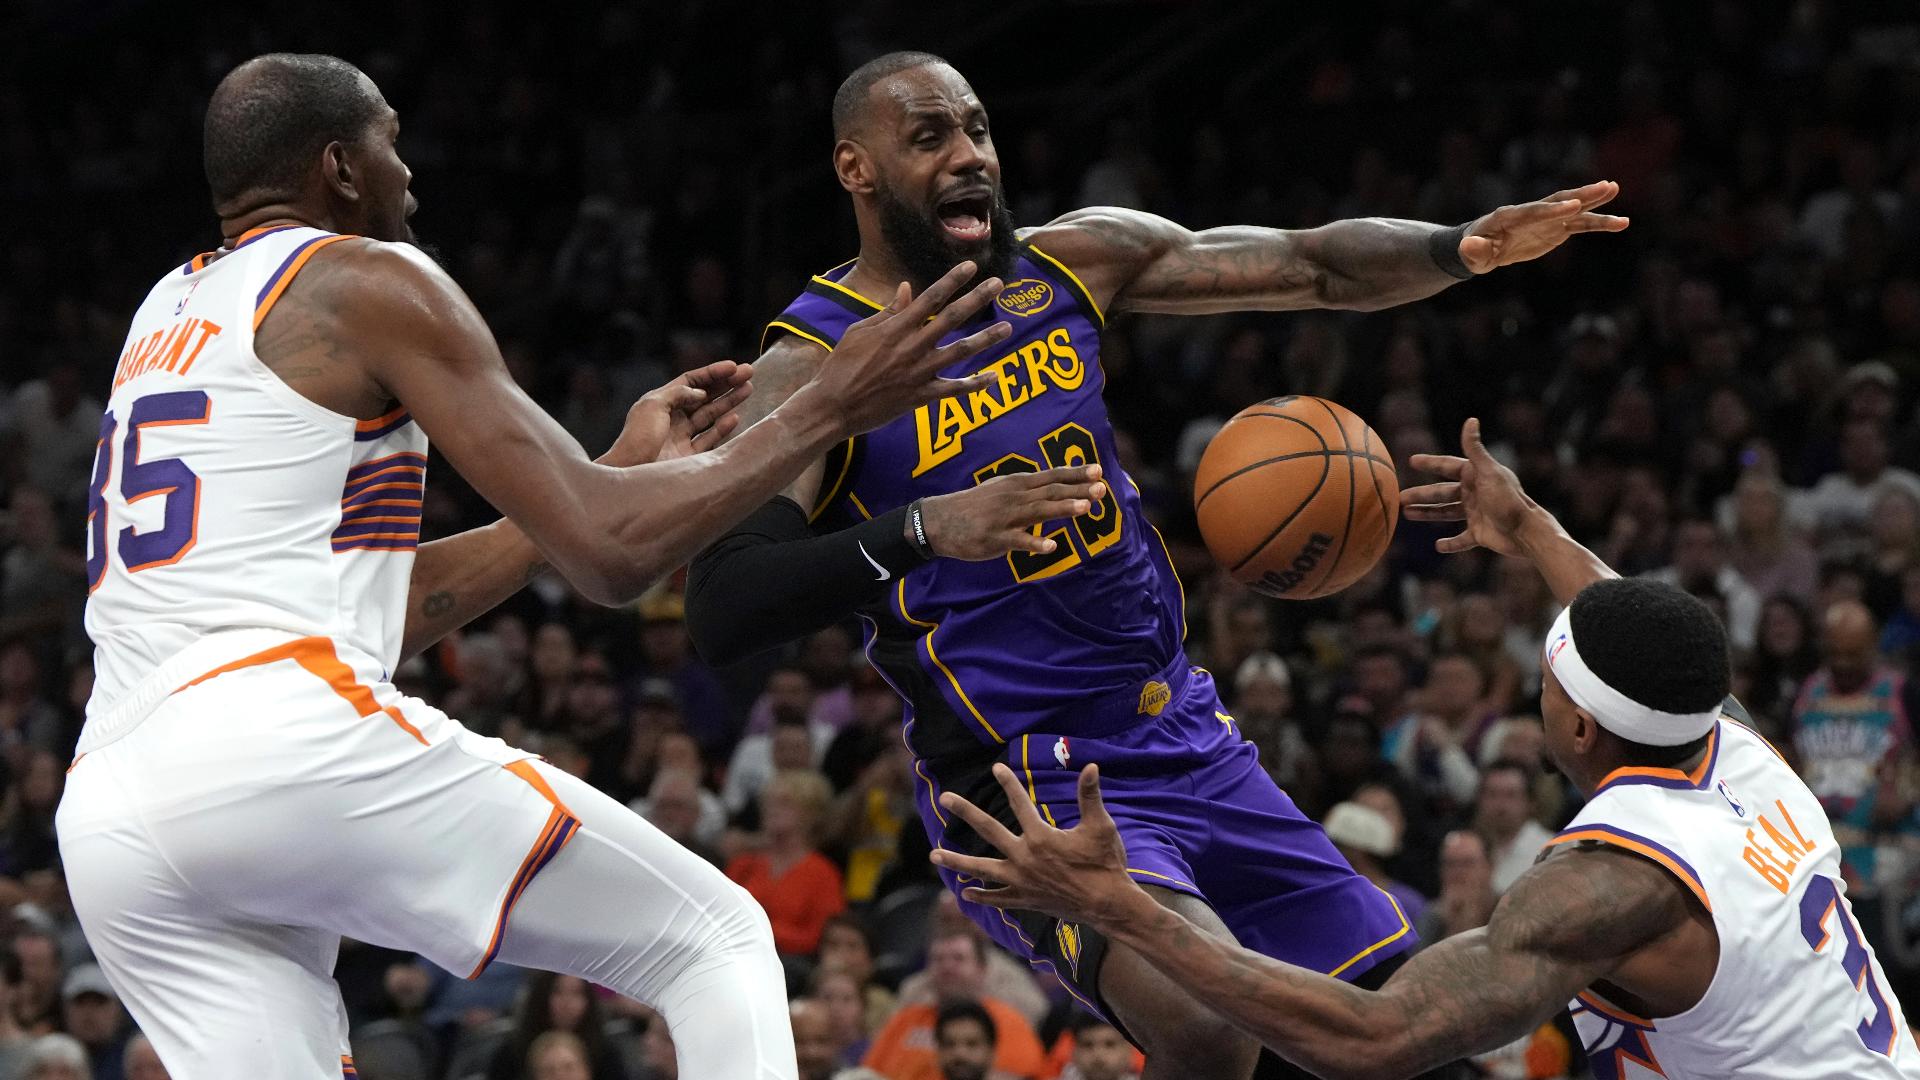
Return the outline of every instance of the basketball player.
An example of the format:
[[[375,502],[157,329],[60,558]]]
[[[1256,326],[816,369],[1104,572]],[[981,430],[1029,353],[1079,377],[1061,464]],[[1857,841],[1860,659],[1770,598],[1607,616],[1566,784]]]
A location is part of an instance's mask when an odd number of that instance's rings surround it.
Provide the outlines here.
[[[978,839],[937,805],[936,791],[960,791],[1012,821],[988,768],[1007,763],[1024,781],[1023,800],[1063,826],[1073,821],[1073,778],[1083,762],[1102,762],[1130,855],[1129,871],[1158,900],[1213,932],[1290,962],[1346,979],[1378,979],[1415,941],[1407,920],[1388,897],[1350,869],[1319,830],[1271,782],[1223,709],[1210,676],[1185,657],[1182,590],[1134,488],[1117,466],[1099,353],[1105,319],[1115,311],[1186,313],[1314,308],[1376,309],[1425,297],[1474,274],[1543,255],[1577,232],[1621,230],[1626,220],[1592,212],[1618,191],[1604,182],[1494,212],[1458,228],[1382,219],[1349,220],[1302,232],[1240,226],[1193,233],[1154,215],[1113,208],[1085,209],[1023,234],[1010,222],[985,109],[957,70],[928,53],[885,55],[849,75],[833,101],[835,175],[852,197],[860,234],[859,259],[820,275],[769,327],[755,402],[769,407],[838,361],[847,328],[871,314],[895,277],[924,283],[961,257],[1006,280],[993,313],[1015,329],[989,362],[948,369],[992,376],[988,390],[949,397],[841,446],[694,563],[688,627],[708,659],[725,661],[858,612],[867,619],[869,656],[907,703],[906,740],[916,759],[921,817],[935,846],[978,851]],[[963,907],[998,943],[1059,976],[1081,1000],[1115,1020],[1148,1055],[1146,1079],[1247,1080],[1259,1047],[1122,945],[1035,912],[1002,913],[970,902]],[[1044,467],[1100,464],[1109,488],[1087,516],[1035,529],[1058,546],[1047,553],[985,551],[970,538],[975,485]]]
[[[1844,895],[1838,845],[1818,800],[1728,698],[1730,668],[1725,631],[1706,606],[1672,586],[1618,577],[1524,494],[1515,476],[1486,453],[1474,420],[1463,429],[1464,458],[1416,455],[1414,463],[1447,479],[1403,493],[1406,514],[1418,520],[1466,520],[1465,531],[1438,544],[1445,553],[1481,548],[1532,560],[1565,608],[1544,641],[1542,706],[1549,754],[1590,801],[1500,901],[1487,927],[1446,939],[1421,952],[1373,993],[1239,947],[1148,898],[1128,877],[1129,846],[1102,805],[1096,765],[1079,775],[1080,825],[1063,833],[1018,799],[1022,837],[951,792],[942,800],[1006,855],[1004,861],[935,852],[941,866],[1000,884],[968,894],[994,907],[1037,908],[1099,927],[1248,1033],[1321,1077],[1390,1078],[1513,1042],[1563,1008],[1570,1008],[1598,1080],[1741,1078],[1792,1080],[1920,1078],[1920,1053]],[[1018,778],[1000,765],[997,779],[1011,796],[1022,791]]]
[[[341,936],[419,952],[454,973],[477,973],[494,959],[581,976],[657,1006],[666,1016],[688,1077],[793,1078],[796,1063],[768,921],[744,891],[606,796],[526,753],[474,734],[389,682],[400,661],[495,604],[550,564],[593,600],[622,603],[794,478],[829,446],[958,386],[933,374],[1006,338],[1004,325],[936,344],[992,300],[997,280],[946,306],[975,268],[963,264],[910,302],[906,291],[848,335],[839,360],[733,445],[700,454],[729,432],[751,368],[718,363],[649,394],[633,407],[615,449],[597,464],[515,386],[481,317],[460,289],[409,241],[410,174],[396,152],[397,117],[365,74],[332,57],[271,55],[242,64],[216,88],[205,119],[205,164],[226,245],[162,276],[135,314],[103,421],[90,494],[88,625],[98,677],[56,825],[77,912],[110,982],[180,1080],[351,1076],[345,1015],[330,975]],[[512,520],[418,547],[429,434],[453,466]],[[1000,489],[1009,544],[1030,542],[1025,524],[1088,507],[1100,486],[1081,469]]]

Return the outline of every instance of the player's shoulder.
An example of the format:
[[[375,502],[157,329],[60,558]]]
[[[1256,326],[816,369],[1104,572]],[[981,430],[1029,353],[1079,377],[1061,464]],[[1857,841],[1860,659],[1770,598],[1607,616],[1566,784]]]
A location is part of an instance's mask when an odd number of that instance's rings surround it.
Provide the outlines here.
[[[1020,230],[1018,236],[1026,245],[1040,247],[1059,258],[1069,261],[1103,261],[1132,253],[1147,253],[1179,231],[1181,227],[1158,215],[1123,207],[1092,206],[1069,211],[1043,225]]]

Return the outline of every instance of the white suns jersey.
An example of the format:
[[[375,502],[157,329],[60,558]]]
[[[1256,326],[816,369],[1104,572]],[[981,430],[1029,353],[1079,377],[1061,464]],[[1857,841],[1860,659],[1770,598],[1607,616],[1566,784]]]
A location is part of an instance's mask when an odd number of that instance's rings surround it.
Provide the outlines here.
[[[96,679],[89,719],[136,698],[177,689],[141,684],[183,673],[190,677],[258,651],[267,636],[326,637],[391,671],[398,659],[409,577],[419,534],[428,446],[426,436],[402,409],[368,422],[332,412],[295,392],[264,366],[253,350],[255,329],[315,251],[344,238],[300,225],[251,231],[219,258],[203,255],[161,279],[138,308],[115,373],[89,490],[87,631],[95,644]]]
[[[1913,1080],[1920,1077],[1920,1052],[1844,894],[1838,846],[1818,800],[1765,740],[1741,724],[1725,718],[1717,724],[1706,760],[1691,773],[1659,768],[1618,769],[1553,844],[1601,842],[1633,850],[1668,869],[1707,906],[1720,940],[1719,966],[1706,993],[1691,1010],[1655,1020],[1637,1016],[1589,990],[1569,1005],[1597,1080],[1703,1080],[1711,1077],[1756,1080]]]

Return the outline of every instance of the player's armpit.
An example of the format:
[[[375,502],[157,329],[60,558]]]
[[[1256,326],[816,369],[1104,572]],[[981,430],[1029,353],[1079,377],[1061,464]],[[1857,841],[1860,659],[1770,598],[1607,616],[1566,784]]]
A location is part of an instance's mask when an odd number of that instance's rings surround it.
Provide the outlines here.
[[[1350,219],[1309,230],[1284,230],[1253,226],[1227,226],[1195,232],[1157,215],[1123,208],[1097,207],[1071,212],[1028,235],[1027,239],[1076,271],[1103,308],[1177,314],[1204,314],[1244,310],[1290,310],[1320,308],[1373,310],[1428,297],[1458,280],[1434,262],[1430,243],[1445,228],[1422,222],[1378,218]]]

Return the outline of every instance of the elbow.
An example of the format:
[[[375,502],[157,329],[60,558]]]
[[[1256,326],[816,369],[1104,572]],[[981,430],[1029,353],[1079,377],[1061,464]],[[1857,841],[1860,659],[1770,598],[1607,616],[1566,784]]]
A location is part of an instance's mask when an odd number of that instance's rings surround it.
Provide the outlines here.
[[[656,565],[657,560],[649,556],[635,558],[631,552],[620,552],[607,546],[567,561],[555,560],[557,566],[573,588],[592,603],[608,607],[622,606],[634,602],[665,573],[665,568]]]

